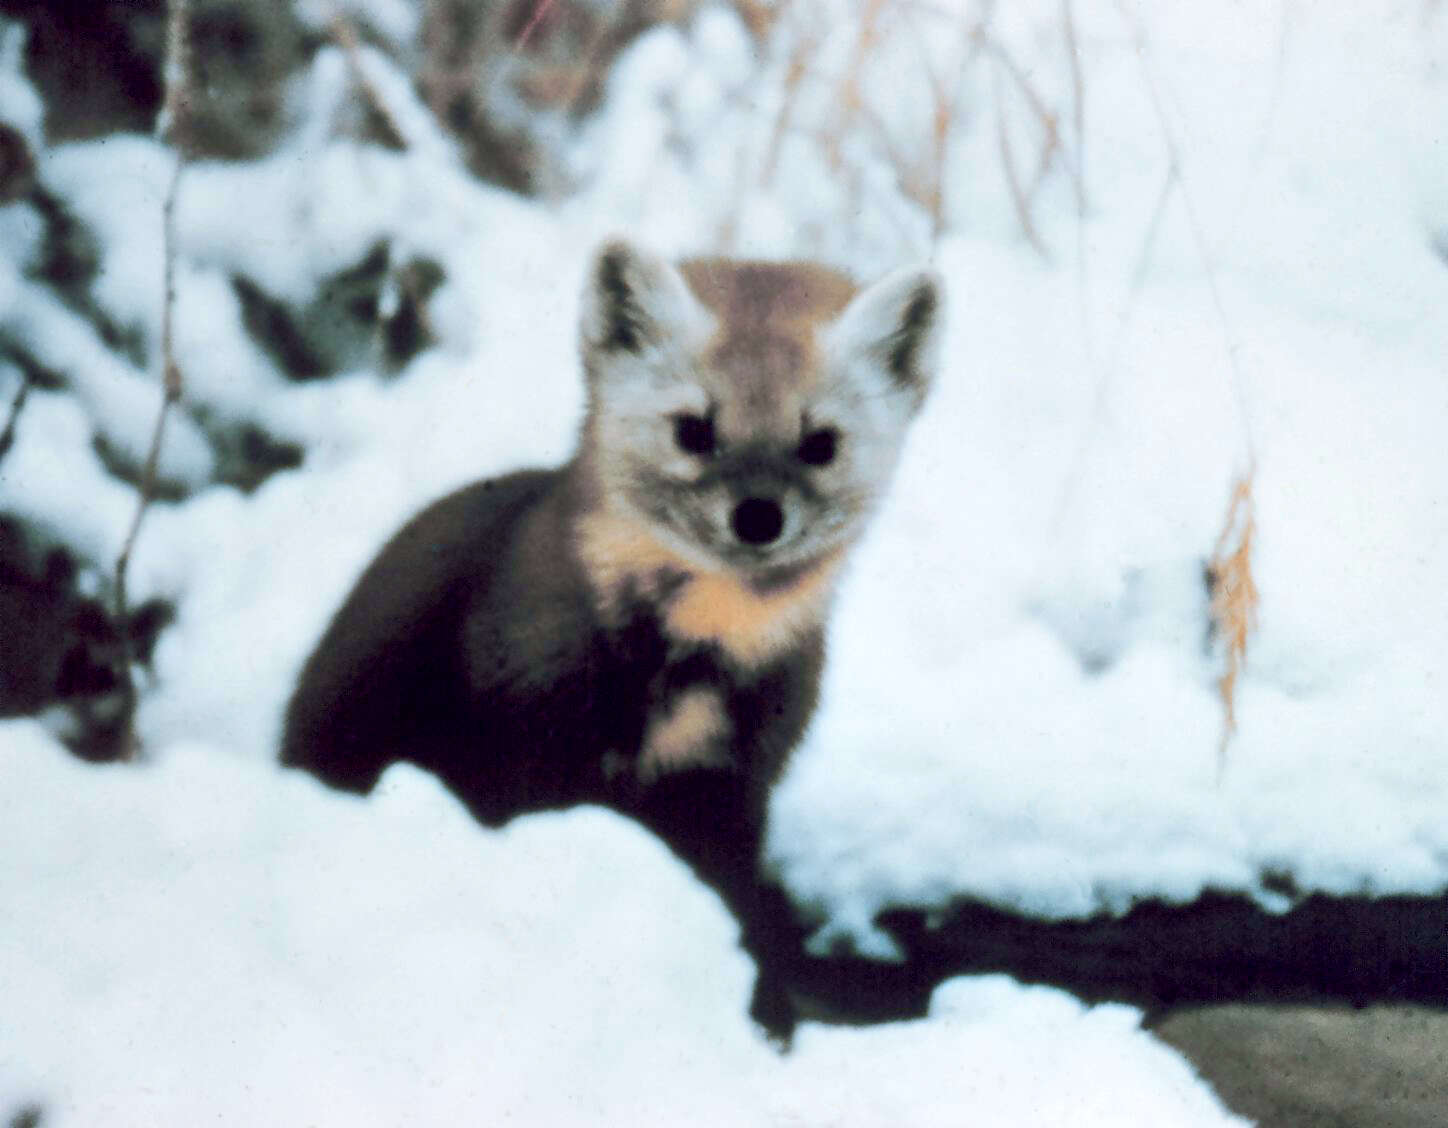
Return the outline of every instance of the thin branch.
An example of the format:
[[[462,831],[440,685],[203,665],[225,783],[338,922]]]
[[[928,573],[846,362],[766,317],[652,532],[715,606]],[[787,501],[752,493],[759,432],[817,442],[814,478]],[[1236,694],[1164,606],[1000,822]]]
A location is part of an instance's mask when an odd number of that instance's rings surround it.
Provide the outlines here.
[[[516,39],[513,45],[513,51],[521,51],[526,45],[536,29],[546,17],[554,5],[555,0],[539,0],[531,17]]]
[[[1084,79],[1080,56],[1080,47],[1076,29],[1071,0],[1062,0],[1062,21],[1072,93],[1072,127],[1075,143],[1075,171],[1074,182],[1078,215],[1084,216],[1086,208],[1086,152]]]
[[[999,68],[994,73],[997,137],[1000,159],[1012,201],[1025,237],[1035,251],[1044,259],[1049,260],[1050,254],[1036,229],[1026,194],[1019,180],[1005,117],[1004,103],[1002,95]]]
[[[999,41],[987,36],[982,45],[984,50],[998,62],[1023,98],[1027,107],[1036,119],[1043,132],[1043,148],[1046,160],[1056,151],[1064,148],[1061,141],[1058,115],[1047,106],[1045,100],[1016,59]],[[1077,166],[1068,160],[1065,164],[1067,174],[1075,180],[1077,176]],[[1078,194],[1084,195],[1084,187],[1076,184],[1075,189]]]
[[[134,657],[130,635],[130,612],[127,588],[129,564],[147,511],[156,494],[160,459],[166,424],[172,407],[182,398],[183,379],[174,357],[174,319],[176,251],[175,212],[180,183],[188,158],[189,115],[191,91],[189,0],[169,0],[166,37],[165,94],[157,131],[170,142],[175,152],[175,162],[163,205],[163,300],[160,348],[162,360],[163,395],[137,489],[137,505],[115,564],[114,581],[117,626],[122,649],[123,685],[129,713],[133,712],[136,696],[133,668]],[[135,736],[129,720],[122,758],[131,758],[136,752]]]
[[[1177,187],[1180,193],[1189,231],[1201,262],[1212,303],[1225,342],[1230,376],[1229,382],[1243,435],[1247,458],[1247,475],[1249,479],[1256,462],[1256,445],[1245,393],[1244,381],[1238,357],[1238,348],[1221,293],[1216,271],[1201,222],[1185,177],[1179,149],[1172,134],[1158,84],[1150,65],[1146,43],[1140,28],[1119,4],[1123,19],[1133,30],[1137,48],[1136,52],[1152,107],[1172,166],[1176,171]]]
[[[1051,523],[1051,528],[1059,528],[1064,520],[1082,474],[1090,444],[1104,415],[1113,376],[1117,370],[1127,337],[1135,315],[1159,234],[1173,190],[1177,184],[1177,169],[1171,165],[1164,180],[1138,250],[1123,308],[1097,380],[1087,421],[1064,478],[1060,496],[1054,508]],[[1084,274],[1084,257],[1078,265]],[[1083,312],[1083,326],[1090,327]]]
[[[946,161],[964,74],[982,49],[986,37],[983,19],[964,25],[959,58],[948,70],[955,80],[949,84],[936,70],[930,49],[916,19],[910,18],[904,22],[911,34],[931,96],[931,121],[930,150],[924,169],[910,178],[925,182],[914,186],[905,183],[903,163],[892,155],[892,162],[901,173],[902,187],[929,212],[932,230],[932,247],[937,246],[945,225],[945,195]],[[877,130],[886,142],[890,139],[876,117]]]
[[[1118,351],[1136,303],[1134,290],[1121,319],[1116,342],[1103,368],[1097,346],[1096,333],[1088,299],[1092,284],[1091,263],[1086,235],[1087,216],[1085,180],[1086,176],[1085,99],[1081,52],[1071,0],[1061,0],[1062,31],[1072,89],[1072,123],[1075,147],[1074,174],[1076,212],[1075,247],[1076,305],[1086,354],[1097,373],[1093,407],[1077,453],[1076,463],[1083,463],[1092,437],[1103,411]],[[1063,487],[1056,519],[1058,524],[1064,517],[1065,507],[1078,476],[1074,465]],[[1164,197],[1149,225],[1142,256],[1149,253],[1164,204]]]
[[[19,386],[13,399],[7,417],[5,427],[0,433],[0,461],[6,456],[13,444],[17,430],[19,417],[23,409],[31,387],[30,373],[22,371]]]
[[[164,66],[163,71],[164,84],[163,101],[157,124],[157,133],[160,139],[167,141],[180,153],[183,149],[179,141],[189,134],[191,89],[190,77],[192,64],[191,55],[189,0],[168,0]]]
[[[808,74],[813,55],[818,47],[818,41],[813,35],[803,34],[792,51],[782,83],[782,99],[766,148],[759,179],[760,184],[766,187],[771,186],[775,177],[785,135],[792,130],[794,113],[801,83]]]
[[[396,118],[367,73],[361,53],[361,45],[355,27],[339,10],[334,10],[331,22],[331,35],[343,52],[354,81],[381,128],[384,142],[388,147],[397,150],[404,150],[408,148],[406,136],[398,124]]]
[[[878,22],[888,0],[867,0],[861,19],[850,62],[837,94],[838,112],[832,129],[825,135],[826,155],[833,170],[838,171],[844,167],[841,139],[848,135],[864,103],[861,87],[861,78],[866,60],[879,39]]]
[[[829,142],[830,133],[823,127],[813,127],[801,125],[793,125],[788,128],[791,134],[808,139],[813,143],[823,149]],[[882,214],[891,221],[903,239],[911,239],[911,229],[902,219],[897,208],[882,207]],[[889,202],[888,187],[870,178],[862,178],[861,187],[872,194],[883,205]],[[851,171],[859,171],[855,166],[850,166]],[[862,115],[862,120],[869,122],[869,118]],[[841,175],[845,175],[846,169],[841,169]]]
[[[1250,567],[1256,527],[1252,489],[1256,463],[1256,448],[1236,342],[1226,310],[1202,223],[1183,172],[1179,150],[1169,124],[1160,89],[1150,63],[1143,32],[1118,0],[1118,11],[1134,35],[1142,76],[1166,147],[1189,230],[1200,260],[1227,351],[1229,382],[1243,436],[1247,465],[1234,481],[1224,525],[1207,567],[1211,591],[1210,617],[1213,631],[1226,647],[1224,671],[1217,684],[1225,716],[1217,763],[1219,782],[1225,769],[1226,753],[1237,726],[1235,694],[1238,678],[1245,665],[1248,638],[1256,629],[1259,595]]]

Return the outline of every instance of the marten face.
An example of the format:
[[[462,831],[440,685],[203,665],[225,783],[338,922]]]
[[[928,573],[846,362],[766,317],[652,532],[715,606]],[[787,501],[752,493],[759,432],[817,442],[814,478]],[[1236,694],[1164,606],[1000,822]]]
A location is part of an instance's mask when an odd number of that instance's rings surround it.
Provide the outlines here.
[[[928,270],[898,272],[858,295],[849,280],[821,266],[698,260],[676,267],[616,242],[596,256],[585,294],[581,346],[590,389],[585,448],[604,507],[617,516],[643,522],[658,540],[694,567],[733,572],[761,588],[785,584],[837,553],[856,536],[890,478],[909,422],[922,402],[933,374],[940,307],[939,280]]]

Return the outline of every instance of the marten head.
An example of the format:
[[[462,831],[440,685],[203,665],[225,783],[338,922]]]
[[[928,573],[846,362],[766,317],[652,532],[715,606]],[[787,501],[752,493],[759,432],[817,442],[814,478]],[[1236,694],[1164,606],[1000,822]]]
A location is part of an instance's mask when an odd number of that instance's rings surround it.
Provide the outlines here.
[[[675,266],[619,241],[604,246],[592,263],[584,295],[580,337],[590,403],[583,452],[603,508],[624,520],[639,521],[665,547],[693,567],[734,573],[762,590],[804,574],[852,541],[891,477],[908,425],[926,396],[935,368],[942,308],[941,281],[928,269],[902,270],[859,292],[845,276],[815,264],[693,260]]]

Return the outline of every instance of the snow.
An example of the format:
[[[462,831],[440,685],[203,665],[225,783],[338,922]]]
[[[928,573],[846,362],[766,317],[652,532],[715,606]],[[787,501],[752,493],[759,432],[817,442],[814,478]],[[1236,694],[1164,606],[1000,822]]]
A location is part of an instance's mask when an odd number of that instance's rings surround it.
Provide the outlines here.
[[[930,168],[931,74],[960,74],[956,126],[945,149],[941,239],[920,193],[864,127],[829,151],[860,30],[853,8],[796,3],[760,62],[735,16],[719,7],[641,37],[613,68],[601,111],[569,140],[571,195],[534,203],[473,182],[386,56],[367,47],[362,63],[415,144],[393,153],[333,136],[352,78],[337,50],[315,56],[297,133],[262,161],[189,167],[178,207],[177,349],[192,404],[304,444],[306,463],[247,494],[213,486],[210,446],[190,415],[169,423],[163,472],[197,492],[151,510],[131,567],[132,600],[176,599],[139,716],[147,763],[103,770],[71,763],[28,721],[0,727],[0,1113],[34,1099],[59,1123],[551,1122],[861,1123],[1089,1124],[1230,1122],[1177,1056],[1138,1029],[1138,1014],[992,978],[944,984],[924,1021],[851,1031],[806,1022],[791,1057],[776,1059],[743,1019],[751,974],[728,916],[653,840],[597,810],[538,817],[484,832],[425,776],[396,768],[370,802],[332,794],[271,766],[281,710],[297,669],[354,578],[390,532],[426,501],[471,478],[567,458],[582,408],[574,331],[581,266],[600,238],[620,232],[663,250],[818,256],[867,277],[930,256],[950,291],[945,365],[873,531],[851,564],[833,619],[823,707],[774,800],[770,858],[819,927],[814,943],[891,956],[872,918],[885,905],[938,908],[963,895],[1057,919],[1231,889],[1283,908],[1275,874],[1308,891],[1432,893],[1448,889],[1448,453],[1448,267],[1432,245],[1448,228],[1448,18],[1411,4],[1292,6],[1261,2],[1216,10],[1073,4],[1084,82],[1084,139],[1075,135],[1059,5],[1008,5],[990,40],[1061,116],[1065,156],[1035,198],[1040,255],[1025,240],[1001,165],[998,114],[1024,168],[1038,153],[1039,125],[1005,64],[959,65],[970,44],[921,8],[877,27],[859,95],[914,175]],[[137,366],[24,270],[36,252],[34,212],[0,208],[0,329],[65,377],[66,392],[32,390],[0,472],[0,503],[102,562],[115,557],[135,501],[93,452],[94,434],[135,459],[151,433],[159,365]],[[446,273],[428,308],[437,343],[389,380],[362,366],[321,383],[288,383],[245,333],[233,277],[295,305],[385,241],[393,264],[427,257]],[[171,160],[152,139],[116,137],[36,151],[40,177],[96,234],[104,255],[89,298],[153,352],[160,320],[159,210]],[[1233,478],[1253,466],[1261,618],[1237,692],[1238,732],[1225,750],[1201,571],[1220,531]],[[396,45],[417,37],[415,8],[358,0],[344,10]],[[8,68],[1,100],[38,139],[40,103]],[[820,40],[792,102],[785,81],[802,35]]]
[[[47,1125],[504,1123],[915,1124],[956,1124],[967,1107],[973,1124],[1114,1125],[1128,1108],[1135,1122],[1198,1126],[1234,1124],[1178,1057],[1139,1029],[1137,1011],[1111,1006],[1087,1009],[1062,993],[989,978],[943,984],[925,1021],[871,1029],[806,1028],[788,1058],[775,1054],[744,1018],[753,975],[727,912],[662,846],[613,814],[589,809],[523,819],[501,831],[482,831],[430,776],[394,767],[368,803],[330,793],[304,776],[182,745],[145,770],[76,764],[30,722],[0,723],[10,762],[0,810],[0,1078],[0,1109],[40,1104]]]
[[[24,28],[11,20],[0,18],[0,122],[17,130],[32,149],[38,148],[43,138],[44,106],[42,99],[18,71],[24,57],[28,36]]]

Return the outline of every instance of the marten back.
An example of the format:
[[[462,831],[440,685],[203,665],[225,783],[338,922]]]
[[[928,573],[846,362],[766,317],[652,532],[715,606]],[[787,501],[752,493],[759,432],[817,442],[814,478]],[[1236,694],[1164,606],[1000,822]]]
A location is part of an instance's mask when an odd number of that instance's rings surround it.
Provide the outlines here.
[[[427,763],[444,748],[467,738],[466,726],[475,709],[465,667],[461,630],[470,606],[491,587],[521,518],[557,487],[560,474],[556,471],[527,471],[465,487],[431,505],[396,534],[362,575],[303,668],[286,715],[282,763],[307,769],[332,786],[358,792],[369,792],[386,765],[397,758]]]

